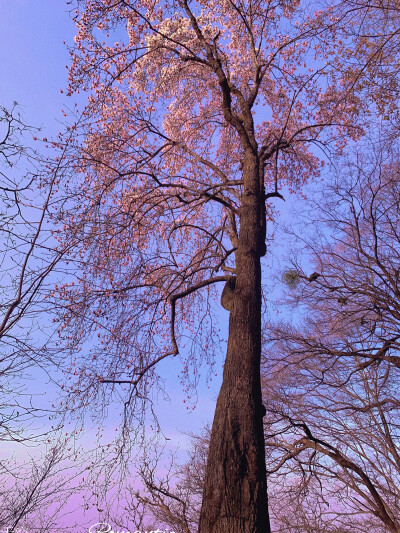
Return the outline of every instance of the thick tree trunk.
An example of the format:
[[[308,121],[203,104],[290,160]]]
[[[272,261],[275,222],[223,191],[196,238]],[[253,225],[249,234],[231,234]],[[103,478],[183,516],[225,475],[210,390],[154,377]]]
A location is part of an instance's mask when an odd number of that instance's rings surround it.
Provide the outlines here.
[[[248,155],[244,162],[244,192],[240,214],[240,228],[238,248],[236,255],[236,281],[233,296],[229,303],[230,312],[228,345],[222,384],[217,403],[211,436],[199,529],[199,533],[270,533],[267,503],[266,476],[263,424],[264,409],[262,405],[260,374],[261,344],[261,269],[260,260],[265,248],[262,222],[264,197],[259,183],[258,161],[255,155]]]

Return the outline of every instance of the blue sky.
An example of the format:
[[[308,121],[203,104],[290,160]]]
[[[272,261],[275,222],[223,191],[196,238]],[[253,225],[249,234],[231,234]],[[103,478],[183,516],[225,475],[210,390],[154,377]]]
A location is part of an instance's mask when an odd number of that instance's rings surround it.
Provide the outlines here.
[[[17,101],[27,122],[33,125],[42,127],[48,135],[57,133],[62,115],[61,110],[67,98],[59,91],[66,87],[68,73],[65,67],[69,61],[68,50],[62,41],[73,42],[74,25],[68,13],[68,7],[63,0],[0,0],[0,104],[8,107],[13,101]]]

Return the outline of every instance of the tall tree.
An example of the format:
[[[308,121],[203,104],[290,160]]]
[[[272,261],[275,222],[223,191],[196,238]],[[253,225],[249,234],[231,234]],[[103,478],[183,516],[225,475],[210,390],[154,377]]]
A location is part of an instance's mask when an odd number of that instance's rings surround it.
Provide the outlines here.
[[[138,402],[144,404],[156,375],[156,364],[179,353],[184,361],[184,373],[197,368],[202,355],[209,357],[213,349],[209,304],[217,283],[225,283],[220,303],[230,312],[228,347],[212,431],[199,532],[268,532],[268,522],[260,370],[261,344],[261,258],[266,254],[266,221],[271,215],[270,198],[281,198],[280,188],[299,190],[306,180],[319,174],[319,162],[308,146],[318,144],[326,149],[339,150],[349,135],[356,134],[351,128],[357,102],[349,100],[347,86],[330,79],[325,66],[308,67],[319,44],[312,39],[320,30],[321,14],[307,18],[299,2],[167,1],[81,0],[75,13],[78,29],[70,74],[70,93],[83,89],[90,92],[73,153],[74,171],[70,186],[77,203],[67,202],[59,214],[75,240],[81,240],[77,258],[84,264],[78,284],[61,289],[68,302],[64,318],[72,349],[96,334],[101,341],[70,368],[79,376],[71,388],[83,406],[113,390],[124,395],[125,437],[132,426]],[[182,339],[189,334],[194,342],[189,350],[181,351]]]
[[[300,245],[299,258],[283,276],[290,286],[289,302],[297,311],[297,327],[283,322],[265,333],[265,339],[275,339],[273,345],[265,341],[262,378],[264,402],[267,408],[265,428],[271,524],[274,531],[285,533],[325,532],[334,533],[356,532],[395,533],[399,531],[400,422],[399,381],[399,183],[398,151],[394,145],[369,144],[340,166],[334,184],[324,188],[324,196],[311,204],[309,214],[303,214],[307,229],[295,236]],[[168,523],[168,515],[175,514],[178,532],[194,531],[197,517],[191,513],[198,508],[198,493],[202,486],[204,448],[208,446],[208,434],[196,440],[195,456],[191,455],[185,468],[175,467],[173,475],[158,481],[154,465],[146,464],[141,471],[147,493],[136,496],[135,511],[142,505],[162,522]]]

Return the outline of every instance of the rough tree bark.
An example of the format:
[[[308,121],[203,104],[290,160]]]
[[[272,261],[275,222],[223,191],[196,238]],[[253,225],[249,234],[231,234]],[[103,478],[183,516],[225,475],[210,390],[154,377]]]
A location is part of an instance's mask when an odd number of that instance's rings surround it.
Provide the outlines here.
[[[265,215],[263,186],[259,179],[260,159],[253,153],[247,153],[245,159],[243,176],[244,190],[240,215],[240,229],[236,259],[236,280],[233,296],[230,302],[229,337],[222,384],[216,407],[211,436],[199,529],[199,533],[269,533],[270,529],[268,516],[264,441],[262,420],[264,412],[262,404],[260,373],[261,341],[261,258],[265,252]]]

